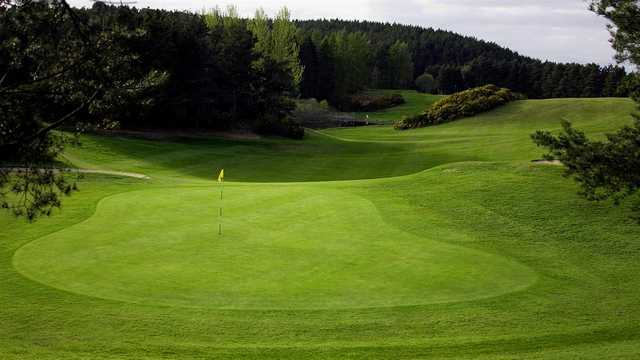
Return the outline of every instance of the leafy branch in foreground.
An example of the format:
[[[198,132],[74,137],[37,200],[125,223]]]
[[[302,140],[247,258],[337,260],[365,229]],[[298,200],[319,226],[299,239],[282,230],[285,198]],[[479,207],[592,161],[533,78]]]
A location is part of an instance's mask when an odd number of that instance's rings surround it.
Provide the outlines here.
[[[617,204],[626,197],[635,193],[640,189],[640,118],[636,118],[634,126],[626,126],[615,133],[607,135],[606,141],[591,141],[583,132],[576,129],[567,121],[562,122],[563,131],[558,137],[547,131],[539,131],[532,135],[532,138],[537,145],[548,148],[549,152],[545,157],[550,160],[555,159],[561,161],[566,167],[565,174],[574,178],[581,186],[581,194],[590,200],[598,201],[612,198]]]
[[[61,135],[59,129],[79,131],[83,126],[80,120],[96,127],[110,127],[117,123],[118,109],[130,102],[142,103],[146,92],[164,81],[165,76],[160,72],[140,66],[136,53],[129,50],[144,33],[122,27],[105,27],[102,23],[90,21],[84,13],[74,11],[64,0],[55,0],[47,2],[1,0],[0,5],[0,69],[0,206],[30,220],[50,214],[52,209],[61,206],[60,196],[73,192],[76,184],[68,182],[65,172],[52,168],[55,160],[66,144],[70,142],[69,136]]]
[[[591,10],[613,22],[608,27],[612,37],[611,42],[613,47],[616,51],[616,58],[621,62],[628,61],[634,64],[640,64],[640,41],[639,37],[640,29],[640,3],[636,0],[591,0]]]
[[[546,131],[539,131],[531,136],[537,145],[548,148],[549,152],[546,157],[550,159],[554,158],[562,162],[566,167],[566,175],[574,177],[582,187],[581,193],[589,200],[602,200],[611,198],[617,203],[640,190],[640,116],[634,115],[634,125],[626,126],[613,134],[609,134],[604,141],[591,140],[582,132],[573,128],[568,121],[562,121],[563,131],[558,137]],[[640,5],[637,0],[593,0],[590,9],[614,23],[608,27],[612,36],[612,44],[617,53],[617,60],[628,61],[636,65],[640,64]],[[633,99],[640,104],[640,82],[637,73],[627,85]],[[640,200],[634,208],[640,215]]]

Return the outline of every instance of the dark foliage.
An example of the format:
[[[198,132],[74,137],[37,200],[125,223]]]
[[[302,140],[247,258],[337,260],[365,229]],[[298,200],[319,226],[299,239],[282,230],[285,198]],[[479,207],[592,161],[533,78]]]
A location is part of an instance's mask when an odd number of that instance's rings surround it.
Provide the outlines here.
[[[636,119],[634,126],[626,126],[614,134],[608,134],[606,141],[596,141],[588,139],[584,133],[572,127],[569,122],[563,121],[563,133],[557,136],[545,131],[539,131],[532,135],[533,140],[540,146],[546,147],[549,151],[545,158],[560,160],[566,167],[566,175],[574,177],[580,184],[582,188],[581,194],[590,200],[601,200],[612,198],[617,202],[625,197],[634,193],[640,188],[640,138],[640,119]]]
[[[304,138],[305,132],[304,128],[299,123],[288,118],[280,120],[274,120],[266,118],[257,122],[255,128],[257,133],[265,135],[275,135],[289,138],[299,140]]]
[[[426,117],[426,113],[422,113],[424,114],[420,114],[412,116],[407,116],[398,121],[394,122],[394,128],[397,130],[406,130],[418,128],[426,126],[427,122]]]
[[[145,35],[131,46],[130,51],[140,54],[139,61],[145,66],[160,69],[168,74],[168,80],[162,88],[154,94],[154,103],[143,113],[128,112],[117,119],[123,128],[206,129],[225,129],[237,127],[249,128],[255,127],[267,117],[269,123],[285,119],[292,106],[281,99],[294,91],[293,80],[285,64],[267,60],[255,50],[256,39],[247,27],[246,19],[222,20],[208,27],[202,15],[187,12],[107,6],[102,5],[86,11],[86,16],[107,25],[137,28]]]
[[[359,112],[367,112],[380,110],[389,108],[400,105],[405,103],[405,101],[401,94],[382,94],[380,95],[363,93],[351,96],[349,99],[349,103],[345,106],[345,110]]]
[[[418,92],[425,93],[432,93],[435,88],[435,79],[432,75],[428,73],[425,73],[416,78],[415,83],[416,89]]]
[[[306,99],[313,98],[318,98],[320,93],[318,85],[320,80],[320,61],[316,47],[310,37],[306,37],[300,48],[300,62],[304,69],[303,76],[300,85],[300,91],[301,97]]]
[[[75,186],[63,172],[51,168],[51,164],[70,138],[54,131],[63,127],[78,131],[83,125],[78,119],[97,127],[109,127],[115,125],[114,117],[131,108],[129,104],[136,103],[140,109],[149,103],[149,92],[164,81],[165,74],[150,67],[141,66],[136,52],[131,51],[131,46],[141,39],[141,33],[124,27],[109,27],[90,19],[83,13],[72,10],[65,1],[33,2],[5,1],[0,9],[0,119],[0,204],[17,215],[32,220],[41,215],[49,215],[53,208],[59,207],[61,195],[70,193]]]
[[[361,21],[325,20],[298,21],[303,34],[314,39],[320,61],[319,68],[336,66],[328,48],[321,48],[322,40],[337,32],[358,33],[365,34],[370,48],[368,61],[362,65],[373,75],[361,86],[383,88],[405,88],[413,85],[413,81],[397,83],[405,73],[400,58],[390,55],[392,48],[397,47],[399,42],[406,44],[413,65],[412,74],[434,74],[436,82],[435,92],[446,94],[490,84],[508,88],[532,98],[628,96],[626,89],[620,86],[626,75],[624,68],[613,66],[586,65],[545,62],[524,56],[495,44],[441,30],[412,26]],[[317,96],[335,103],[337,95],[329,86]],[[329,71],[318,77],[318,86],[324,86],[323,81],[336,80],[327,75],[333,72]]]

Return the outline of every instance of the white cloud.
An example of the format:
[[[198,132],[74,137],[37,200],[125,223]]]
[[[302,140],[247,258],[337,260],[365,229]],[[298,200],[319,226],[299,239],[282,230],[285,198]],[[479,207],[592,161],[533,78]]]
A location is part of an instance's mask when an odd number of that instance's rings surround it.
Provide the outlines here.
[[[556,61],[594,62],[606,65],[614,62],[605,20],[588,11],[585,0],[399,0],[325,0],[321,1],[285,0],[233,0],[217,2],[190,0],[139,0],[136,6],[172,9],[185,9],[196,11],[218,5],[224,7],[229,4],[238,5],[242,16],[250,16],[260,5],[271,15],[284,5],[288,6],[295,17],[300,19],[335,18],[396,22],[444,29],[498,43],[527,56]],[[90,6],[91,2],[87,0],[70,0],[71,4],[77,6]]]

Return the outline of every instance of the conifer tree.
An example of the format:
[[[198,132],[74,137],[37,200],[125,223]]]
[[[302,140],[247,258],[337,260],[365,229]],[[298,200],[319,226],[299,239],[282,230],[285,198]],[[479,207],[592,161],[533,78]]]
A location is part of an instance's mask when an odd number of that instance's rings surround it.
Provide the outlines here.
[[[607,135],[605,140],[590,140],[583,132],[572,127],[568,121],[562,121],[563,131],[559,136],[546,131],[539,131],[532,135],[533,140],[540,146],[547,148],[549,152],[547,157],[560,160],[566,167],[566,174],[573,177],[581,186],[581,194],[590,200],[602,200],[612,198],[617,202],[640,191],[640,115],[634,114],[634,124],[624,127],[615,133]],[[592,2],[592,9],[614,23],[610,28],[613,39],[612,44],[617,53],[617,58],[622,61],[629,61],[636,65],[640,65],[640,28],[637,21],[640,17],[640,4],[635,0],[601,0]],[[636,85],[631,91],[633,99],[640,103],[640,86]],[[635,206],[640,215],[640,200]]]

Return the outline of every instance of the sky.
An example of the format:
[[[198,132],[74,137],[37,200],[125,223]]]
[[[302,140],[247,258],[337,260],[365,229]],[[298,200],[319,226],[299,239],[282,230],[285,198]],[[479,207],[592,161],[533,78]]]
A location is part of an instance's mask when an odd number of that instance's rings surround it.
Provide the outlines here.
[[[588,4],[583,0],[320,0],[262,0],[210,1],[202,0],[137,0],[136,7],[145,7],[199,11],[204,8],[225,7],[230,4],[237,5],[242,16],[251,16],[258,7],[263,7],[269,15],[275,15],[278,9],[286,5],[291,10],[293,18],[302,19],[333,18],[366,20],[386,22],[395,22],[443,29],[493,42],[534,58],[561,62],[596,63],[603,65],[615,63],[614,52],[610,46],[606,20],[588,11]],[[69,0],[70,4],[80,7],[92,5],[90,0]]]

